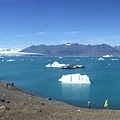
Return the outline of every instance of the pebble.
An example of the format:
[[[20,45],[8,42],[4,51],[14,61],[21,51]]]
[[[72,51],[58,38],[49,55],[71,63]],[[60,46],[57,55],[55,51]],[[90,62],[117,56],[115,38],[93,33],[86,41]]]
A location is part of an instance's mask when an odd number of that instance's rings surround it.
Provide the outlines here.
[[[51,100],[51,98],[46,98],[47,100]]]
[[[81,110],[78,110],[79,113]]]
[[[6,101],[6,103],[10,103],[10,101]]]
[[[0,99],[1,102],[5,102],[5,99]]]
[[[41,105],[44,105],[44,103],[41,103]]]
[[[6,106],[2,105],[1,107],[0,105],[0,109],[1,109],[5,110]]]
[[[2,119],[5,119],[5,117],[2,117]]]
[[[9,108],[4,105],[2,105],[1,107],[0,105],[0,109],[3,110],[9,110]]]

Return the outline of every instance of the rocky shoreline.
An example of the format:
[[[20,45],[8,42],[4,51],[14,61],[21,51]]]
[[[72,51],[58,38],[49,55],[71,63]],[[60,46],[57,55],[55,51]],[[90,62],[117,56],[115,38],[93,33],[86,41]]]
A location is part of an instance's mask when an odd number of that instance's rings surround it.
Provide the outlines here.
[[[88,109],[76,107],[59,101],[52,100],[48,98],[44,98],[30,94],[25,91],[19,89],[13,86],[9,85],[7,89],[6,88],[7,83],[1,81],[0,84],[0,120],[120,120],[120,110],[102,110]]]

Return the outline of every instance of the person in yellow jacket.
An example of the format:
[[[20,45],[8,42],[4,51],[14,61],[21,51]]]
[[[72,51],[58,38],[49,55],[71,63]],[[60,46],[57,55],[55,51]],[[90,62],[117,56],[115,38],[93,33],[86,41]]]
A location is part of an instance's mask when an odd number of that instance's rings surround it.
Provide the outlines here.
[[[104,104],[104,108],[107,109],[108,109],[108,99],[107,99]]]

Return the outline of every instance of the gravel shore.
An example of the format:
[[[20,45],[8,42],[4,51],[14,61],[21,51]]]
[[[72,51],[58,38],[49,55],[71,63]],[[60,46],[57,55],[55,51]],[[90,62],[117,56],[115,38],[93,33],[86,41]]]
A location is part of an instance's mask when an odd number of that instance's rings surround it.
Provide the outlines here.
[[[33,95],[19,89],[15,87],[14,86],[13,89],[11,85],[8,85],[8,89],[6,89],[6,85],[7,83],[1,81],[0,84],[0,120],[120,120],[120,110],[102,110],[88,109],[76,107],[59,101],[52,100],[48,98],[41,98],[43,97]]]

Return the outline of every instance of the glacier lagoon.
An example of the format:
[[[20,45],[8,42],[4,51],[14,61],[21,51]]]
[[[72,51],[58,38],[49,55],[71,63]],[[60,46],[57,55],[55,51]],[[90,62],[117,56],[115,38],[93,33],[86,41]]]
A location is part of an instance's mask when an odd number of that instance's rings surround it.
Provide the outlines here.
[[[120,104],[119,99],[120,101],[120,69],[119,64],[120,66],[120,57],[111,57],[105,58],[101,60],[97,57],[46,57],[38,56],[34,57],[30,56],[4,56],[4,58],[0,60],[0,80],[11,83],[14,82],[15,86],[19,88],[27,91],[33,94],[43,96],[41,97],[49,98],[65,102],[75,106],[87,108],[87,100],[91,100],[92,104],[92,108],[99,109],[103,109],[103,105],[105,100],[108,99],[109,101],[109,108],[112,109],[120,109]],[[62,75],[69,74],[75,74],[78,73],[88,75],[92,84],[76,84],[62,83],[58,80],[60,79]],[[62,64],[76,64],[85,65],[85,68],[73,69],[48,68],[44,66],[50,63],[54,63],[52,62],[56,61]]]

